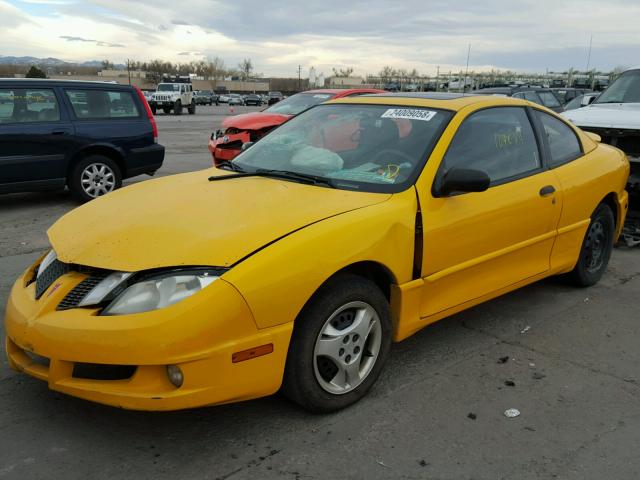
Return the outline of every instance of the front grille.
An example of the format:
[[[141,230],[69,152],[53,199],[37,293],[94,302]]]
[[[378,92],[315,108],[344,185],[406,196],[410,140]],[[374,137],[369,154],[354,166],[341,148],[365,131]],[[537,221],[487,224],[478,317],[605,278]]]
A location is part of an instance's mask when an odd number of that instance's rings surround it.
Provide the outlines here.
[[[34,363],[42,366],[49,367],[50,363],[50,359],[46,357],[41,356],[29,351],[23,350],[24,354]]]
[[[609,128],[585,127],[581,127],[583,130],[598,134],[601,138],[603,143],[609,144],[623,150],[628,156],[635,157],[640,156],[640,130]]]
[[[72,289],[57,306],[57,310],[64,310],[74,308],[76,308],[83,299],[111,272],[107,271],[103,271],[101,272],[95,272],[90,276],[86,278]]]
[[[36,299],[39,299],[46,290],[60,277],[70,271],[70,265],[55,259],[36,280]]]
[[[136,366],[126,365],[112,365],[104,364],[82,363],[74,363],[73,373],[72,374],[73,378],[96,380],[123,380],[130,379],[134,374],[137,368]]]

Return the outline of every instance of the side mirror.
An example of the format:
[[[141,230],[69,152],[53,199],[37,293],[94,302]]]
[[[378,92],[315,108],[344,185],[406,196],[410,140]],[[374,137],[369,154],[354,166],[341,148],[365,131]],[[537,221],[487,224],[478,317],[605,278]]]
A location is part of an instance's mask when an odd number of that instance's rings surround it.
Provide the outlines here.
[[[245,142],[241,147],[241,151],[244,151],[251,147],[255,142]]]
[[[439,188],[434,192],[436,196],[441,197],[448,196],[453,193],[458,193],[479,192],[486,191],[490,185],[490,179],[487,173],[483,171],[472,169],[452,168],[445,173],[440,183]]]

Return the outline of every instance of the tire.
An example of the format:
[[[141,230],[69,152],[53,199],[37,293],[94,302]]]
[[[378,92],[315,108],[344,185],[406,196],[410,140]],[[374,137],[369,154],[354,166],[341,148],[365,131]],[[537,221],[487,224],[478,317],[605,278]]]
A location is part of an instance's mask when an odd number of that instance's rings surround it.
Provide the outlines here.
[[[336,411],[357,402],[368,392],[378,377],[389,354],[392,333],[390,309],[387,299],[374,283],[362,277],[349,274],[340,274],[320,288],[304,308],[296,321],[287,357],[282,392],[291,400],[309,411],[319,413]]]
[[[188,108],[188,112],[191,116],[192,115],[196,113],[196,106],[195,102],[192,102],[190,106]]]
[[[181,115],[182,113],[182,104],[180,100],[177,100],[174,105],[174,115]]]
[[[568,275],[569,280],[575,285],[583,287],[591,286],[595,284],[600,280],[607,268],[613,247],[616,226],[614,214],[611,209],[607,204],[601,203],[596,209],[591,217],[591,221],[584,238],[576,266]]]
[[[156,111],[157,109],[155,105],[151,106],[150,107],[151,111],[154,116],[156,115]]]
[[[167,107],[164,107],[163,110],[164,113],[168,115],[169,114],[171,113],[171,108]]]
[[[75,199],[83,203],[89,201],[119,188],[122,186],[122,175],[120,169],[114,160],[108,157],[100,155],[91,155],[78,162],[73,168],[68,179],[68,187]]]

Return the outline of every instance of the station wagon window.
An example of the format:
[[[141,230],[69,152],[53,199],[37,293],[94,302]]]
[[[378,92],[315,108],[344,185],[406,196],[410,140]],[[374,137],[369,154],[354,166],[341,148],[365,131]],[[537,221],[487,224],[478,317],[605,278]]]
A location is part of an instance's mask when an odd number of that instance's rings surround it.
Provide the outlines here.
[[[485,171],[489,176],[493,184],[512,178],[520,177],[541,167],[537,142],[526,112],[523,108],[507,107],[499,107],[479,111],[467,118],[459,128],[446,154],[441,167],[442,173],[454,167]]]
[[[559,101],[553,93],[549,91],[539,91],[538,94],[542,101],[543,105],[549,108],[556,108],[561,106]]]
[[[550,166],[557,166],[575,159],[582,155],[582,151],[580,143],[576,135],[572,129],[561,121],[543,112],[536,110],[536,114],[541,122],[548,142],[551,159],[549,160]]]
[[[66,93],[72,105],[76,117],[83,119],[129,118],[139,117],[140,115],[131,93],[127,91],[112,91],[95,89],[77,90],[66,90]]]
[[[514,98],[519,98],[539,104],[543,104],[541,100],[535,92],[529,91],[525,91],[527,92],[519,92],[513,95]]]
[[[60,113],[58,103],[54,91],[50,89],[0,89],[0,123],[52,122],[60,120]]]

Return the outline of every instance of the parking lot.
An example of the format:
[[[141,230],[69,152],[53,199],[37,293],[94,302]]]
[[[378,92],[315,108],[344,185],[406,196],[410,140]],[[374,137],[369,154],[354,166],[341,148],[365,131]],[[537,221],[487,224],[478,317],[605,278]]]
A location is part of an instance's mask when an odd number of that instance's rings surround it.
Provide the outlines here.
[[[0,478],[152,478],[241,479],[245,478],[428,479],[628,479],[640,477],[640,390],[637,295],[640,288],[640,251],[620,247],[614,251],[609,270],[598,286],[576,290],[556,278],[535,284],[432,325],[393,348],[391,358],[375,388],[359,404],[338,413],[322,416],[308,414],[279,396],[244,403],[172,413],[149,413],[118,410],[50,392],[41,381],[10,371],[3,354],[0,367]],[[46,228],[76,205],[66,192],[0,195],[0,310],[4,307],[13,280],[47,247]],[[156,175],[169,175],[211,167],[211,156],[207,150],[208,137],[230,111],[228,105],[198,108],[196,115],[158,115],[159,141],[167,147],[165,163]],[[507,418],[503,413],[513,407],[521,412],[517,418]],[[124,184],[146,181],[149,177],[135,177]],[[258,108],[234,107],[235,114]]]

